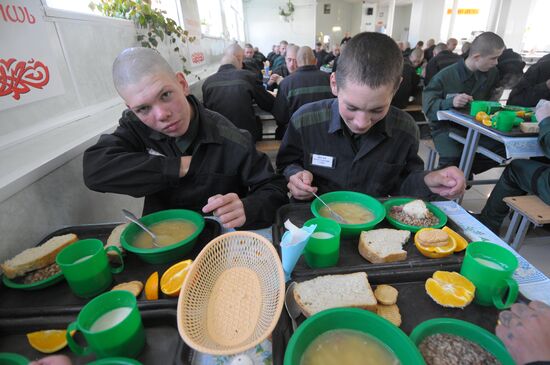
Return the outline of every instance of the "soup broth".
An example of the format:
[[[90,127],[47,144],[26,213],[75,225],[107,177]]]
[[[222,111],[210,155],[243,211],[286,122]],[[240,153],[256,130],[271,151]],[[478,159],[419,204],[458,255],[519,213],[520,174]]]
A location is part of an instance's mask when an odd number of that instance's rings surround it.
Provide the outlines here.
[[[195,232],[197,228],[196,225],[189,221],[185,220],[170,220],[153,224],[147,228],[157,235],[157,242],[159,246],[168,246],[185,239]],[[154,248],[152,237],[144,231],[140,231],[136,236],[133,243],[133,247],[144,248]]]
[[[360,204],[343,202],[332,202],[327,204],[332,210],[344,218],[347,224],[362,224],[367,223],[374,220],[374,216],[372,212]],[[323,206],[319,211],[320,215],[327,218],[332,218],[331,214],[327,207]]]
[[[351,365],[396,365],[400,363],[396,356],[375,338],[369,335],[355,330],[340,329],[326,332],[319,336],[308,346],[301,359],[300,365],[338,365],[342,364]]]

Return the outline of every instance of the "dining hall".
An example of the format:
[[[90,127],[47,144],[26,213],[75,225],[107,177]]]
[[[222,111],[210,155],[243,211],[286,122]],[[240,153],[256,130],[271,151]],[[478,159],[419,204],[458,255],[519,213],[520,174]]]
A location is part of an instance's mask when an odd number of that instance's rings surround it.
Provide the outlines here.
[[[0,198],[0,364],[50,365],[103,364],[274,364],[278,365],[369,364],[550,364],[550,80],[549,1],[539,0],[0,0]]]

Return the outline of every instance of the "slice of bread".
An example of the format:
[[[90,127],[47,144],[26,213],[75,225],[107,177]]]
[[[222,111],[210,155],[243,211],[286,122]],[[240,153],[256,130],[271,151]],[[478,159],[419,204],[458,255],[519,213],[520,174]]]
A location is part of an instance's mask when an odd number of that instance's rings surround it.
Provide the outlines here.
[[[403,246],[410,238],[410,231],[383,228],[374,230],[361,232],[358,248],[361,255],[367,260],[372,263],[385,263],[405,260],[407,257],[407,252],[403,250]]]
[[[110,246],[114,246],[117,247],[123,254],[125,251],[120,242],[121,235],[124,230],[129,224],[130,223],[125,223],[115,227],[109,236],[105,245],[106,248]],[[116,253],[112,251],[110,251],[107,253],[110,259],[112,257],[117,257]]]
[[[294,291],[294,299],[300,307],[303,314],[307,317],[326,309],[341,307],[354,307],[366,309],[375,312],[377,303],[369,283],[366,272],[357,272],[352,274],[320,276],[314,279],[306,281],[296,284]]]
[[[40,246],[27,249],[0,265],[1,269],[8,279],[12,279],[18,276],[21,276],[31,271],[43,268],[55,262],[56,255],[64,248],[70,244],[78,241],[77,234],[70,234],[53,237]]]

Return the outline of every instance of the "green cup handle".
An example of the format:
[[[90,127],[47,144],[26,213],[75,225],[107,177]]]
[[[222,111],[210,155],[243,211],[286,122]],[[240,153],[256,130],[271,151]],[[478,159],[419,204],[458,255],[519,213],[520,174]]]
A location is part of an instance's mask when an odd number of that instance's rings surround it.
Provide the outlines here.
[[[113,274],[117,274],[123,271],[124,267],[124,263],[120,249],[115,246],[108,246],[105,250],[106,253],[110,251],[114,251],[120,259],[121,266],[114,268],[115,267],[110,267],[110,269]]]
[[[91,349],[88,347],[83,347],[81,346],[77,343],[76,342],[71,335],[72,332],[78,330],[76,322],[71,322],[67,328],[66,334],[66,338],[69,346],[71,350],[75,353],[80,356],[85,356],[91,353]]]
[[[515,280],[511,278],[505,279],[507,285],[509,289],[508,291],[508,295],[505,301],[503,303],[503,298],[499,295],[493,295],[493,303],[497,309],[506,309],[512,306],[512,304],[516,301],[518,294],[518,285]]]

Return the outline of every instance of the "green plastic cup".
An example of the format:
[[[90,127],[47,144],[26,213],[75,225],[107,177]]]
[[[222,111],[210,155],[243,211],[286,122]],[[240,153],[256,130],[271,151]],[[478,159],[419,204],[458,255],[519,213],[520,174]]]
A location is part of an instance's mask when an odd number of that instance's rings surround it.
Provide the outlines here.
[[[28,365],[30,361],[30,360],[23,356],[16,353],[14,353],[0,352],[0,365]]]
[[[322,311],[310,317],[299,326],[290,339],[284,355],[284,365],[299,365],[302,357],[308,346],[320,335],[331,330],[343,329],[354,330],[365,333],[373,337],[396,356],[399,360],[401,364],[414,365],[426,365],[420,353],[414,344],[403,331],[390,322],[374,313],[362,309],[354,308],[334,308]]]
[[[483,306],[494,306],[499,309],[505,309],[510,307],[514,303],[517,298],[518,292],[518,283],[511,277],[518,266],[518,261],[514,254],[506,249],[493,243],[485,242],[473,242],[468,245],[461,268],[461,274],[470,280],[476,287],[474,302]]]
[[[64,276],[74,294],[80,297],[87,298],[92,297],[106,290],[112,284],[112,274],[116,274],[122,272],[124,265],[121,253],[117,247],[111,246],[104,248],[102,241],[95,239],[85,239],[76,242],[64,248],[56,257],[56,263],[59,265]],[[120,257],[121,266],[114,268],[109,265],[109,261],[107,255],[107,251],[113,251]]]
[[[471,104],[470,115],[474,117],[475,117],[477,113],[482,111],[486,113],[489,113],[489,107],[490,109],[488,102],[484,101],[472,101]]]
[[[494,121],[493,126],[496,129],[504,132],[508,132],[512,131],[513,127],[515,126],[516,112],[512,111],[500,111]]]
[[[136,357],[141,351],[145,343],[145,333],[135,297],[129,291],[116,290],[105,293],[90,301],[80,312],[76,321],[69,324],[66,336],[70,349],[79,356],[84,356],[94,353],[98,358],[113,357]],[[70,334],[73,331],[80,331],[88,345],[86,346],[79,345]]]
[[[305,226],[317,225],[316,229],[310,237],[304,251],[304,257],[307,263],[310,268],[323,268],[333,266],[337,264],[339,257],[339,252],[341,228],[339,224],[332,219],[324,218],[314,218],[309,220],[305,224]]]

